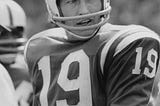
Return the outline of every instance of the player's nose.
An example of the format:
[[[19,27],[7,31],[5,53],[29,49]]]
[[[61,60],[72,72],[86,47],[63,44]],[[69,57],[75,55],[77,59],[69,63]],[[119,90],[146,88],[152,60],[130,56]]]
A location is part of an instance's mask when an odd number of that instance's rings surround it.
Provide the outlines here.
[[[89,13],[89,10],[86,2],[82,0],[81,1],[79,5],[79,12],[78,10],[79,14],[80,15],[84,15]]]

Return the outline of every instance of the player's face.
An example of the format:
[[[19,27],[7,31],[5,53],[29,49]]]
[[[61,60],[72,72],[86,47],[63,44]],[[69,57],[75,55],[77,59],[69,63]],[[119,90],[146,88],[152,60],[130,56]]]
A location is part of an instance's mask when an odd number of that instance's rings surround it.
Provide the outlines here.
[[[64,17],[75,16],[84,15],[100,11],[102,8],[101,0],[61,0],[60,2],[60,6],[62,13]],[[99,23],[101,21],[100,16],[95,16],[93,17],[80,19],[78,20],[66,21],[65,24],[68,25],[78,27],[93,25]],[[89,36],[96,31],[96,28],[88,30],[84,30],[78,31],[73,30],[70,32],[72,32],[81,36]]]

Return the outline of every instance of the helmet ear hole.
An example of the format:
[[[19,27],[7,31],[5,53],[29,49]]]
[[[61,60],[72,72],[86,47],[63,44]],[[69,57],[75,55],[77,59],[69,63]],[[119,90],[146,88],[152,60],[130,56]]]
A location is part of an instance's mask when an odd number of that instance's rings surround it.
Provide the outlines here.
[[[17,31],[23,32],[24,31],[24,27],[20,26],[18,26],[16,27]]]
[[[24,27],[20,26],[16,26],[18,27],[12,28],[12,32],[19,32],[23,33],[24,29]]]
[[[19,27],[15,27],[11,28],[11,32],[13,37],[18,38],[19,38],[23,37],[24,27],[18,26]]]
[[[59,13],[60,16],[63,17],[63,15],[62,11],[60,7],[60,4],[61,0],[56,0],[56,2]],[[58,14],[55,15],[58,16]]]
[[[56,0],[56,4],[58,8],[60,5],[61,0]]]

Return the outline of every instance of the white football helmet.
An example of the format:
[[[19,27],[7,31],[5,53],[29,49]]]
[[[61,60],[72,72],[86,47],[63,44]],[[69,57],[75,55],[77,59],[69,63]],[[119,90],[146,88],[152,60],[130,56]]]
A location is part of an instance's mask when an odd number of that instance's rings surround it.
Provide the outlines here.
[[[47,5],[47,8],[49,13],[49,17],[50,21],[54,23],[59,26],[69,30],[85,30],[94,28],[99,27],[106,23],[108,21],[110,14],[111,8],[110,4],[110,0],[102,0],[103,2],[103,10],[95,13],[83,15],[78,16],[66,17],[62,17],[61,18],[60,13],[57,6],[56,0],[45,0]],[[88,26],[77,27],[73,26],[69,26],[62,23],[61,21],[77,20],[79,19],[92,17],[94,16],[103,16],[103,18],[101,22],[97,24]]]
[[[1,3],[0,8],[0,24],[4,26],[10,27],[11,26],[17,26],[26,27],[26,17],[25,13],[23,9],[19,4],[12,0],[0,0],[0,5]]]
[[[8,62],[9,63],[13,62],[17,54],[18,53],[22,53],[24,49],[24,43],[26,42],[26,38],[24,38],[23,33],[26,26],[26,17],[25,13],[23,9],[19,4],[12,0],[0,0],[0,25],[9,30],[10,31],[3,31],[3,33],[0,33],[0,61],[6,63]]]

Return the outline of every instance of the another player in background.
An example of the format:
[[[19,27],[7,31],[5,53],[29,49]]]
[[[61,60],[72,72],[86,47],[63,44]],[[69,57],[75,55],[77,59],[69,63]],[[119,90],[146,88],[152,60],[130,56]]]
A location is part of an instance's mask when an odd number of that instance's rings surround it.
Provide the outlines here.
[[[155,32],[145,27],[137,25],[126,25],[128,26],[114,25],[108,23],[111,8],[109,0],[46,0],[47,7],[49,12],[51,22],[59,26],[59,28],[52,28],[34,35],[28,42],[25,49],[25,55],[29,68],[32,79],[33,87],[33,102],[32,106],[146,106],[148,105],[154,84],[155,76],[157,72],[157,68],[159,64],[160,54],[160,38]]]
[[[0,0],[0,24],[4,26],[10,30],[10,32],[8,32],[1,34],[0,39],[0,63],[3,64],[9,73],[13,82],[14,86],[16,90],[16,95],[20,106],[27,106],[29,105],[28,102],[29,97],[32,91],[32,87],[30,81],[28,70],[28,68],[24,60],[23,52],[24,48],[24,45],[26,41],[27,40],[23,34],[26,26],[26,17],[25,13],[23,9],[19,4],[12,0]]]
[[[17,101],[15,93],[16,93],[13,83],[9,74],[2,64],[0,64],[0,87],[1,85],[0,90],[0,106],[18,106],[18,101]],[[0,26],[0,36],[4,35],[2,34],[8,32],[9,32],[9,30],[1,25]]]

